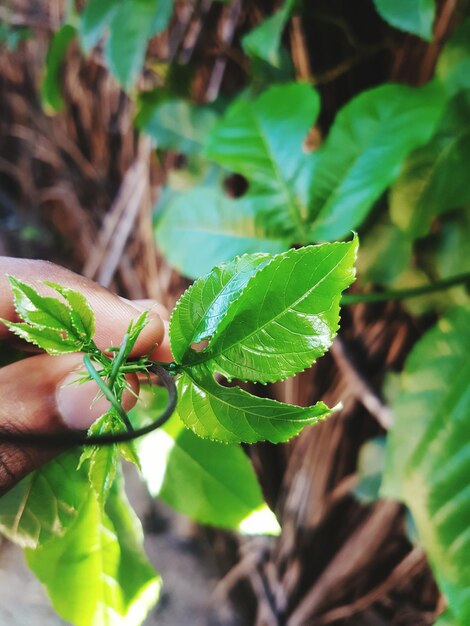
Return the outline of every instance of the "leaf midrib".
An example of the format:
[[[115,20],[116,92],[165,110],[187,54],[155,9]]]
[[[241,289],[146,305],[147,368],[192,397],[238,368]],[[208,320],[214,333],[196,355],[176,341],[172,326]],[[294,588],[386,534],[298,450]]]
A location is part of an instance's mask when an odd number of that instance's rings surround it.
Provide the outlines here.
[[[218,402],[243,413],[249,414],[249,410],[237,404],[233,404],[214,393],[210,386],[204,384],[201,380],[194,377],[187,371],[185,373],[194,385],[205,391],[210,397],[215,399]],[[304,419],[290,419],[287,417],[276,417],[274,416],[266,417],[257,413],[256,416],[265,419],[275,428],[276,428],[275,422],[287,422],[291,424],[297,424],[308,423],[312,420],[319,419],[319,416],[309,416]],[[302,407],[295,405],[286,404],[285,406],[290,409],[294,408],[306,412],[310,409],[316,407],[318,403],[308,407]],[[269,400],[266,398],[259,398],[256,396],[252,396],[247,392],[243,392],[257,400]],[[251,429],[255,434],[259,434],[259,431],[255,430],[250,424]],[[284,403],[272,400],[282,407]],[[238,389],[242,392],[244,391],[238,386],[232,389]],[[230,432],[226,427],[221,424],[224,429]],[[214,384],[224,388],[214,381]],[[220,423],[219,419],[216,420]],[[231,433],[237,435],[237,433]]]
[[[286,314],[288,310],[293,308],[305,299],[311,295],[313,291],[317,289],[338,267],[342,263],[349,252],[349,248],[346,248],[346,252],[330,270],[329,272],[322,276],[320,280],[316,282],[314,286],[300,297],[283,310],[260,326],[256,328],[247,335],[238,341],[225,346],[216,352],[203,352],[197,353],[201,356],[195,358],[189,365],[190,366],[203,363],[215,359],[226,351],[230,349],[235,345],[244,343],[254,335],[262,330],[267,326]],[[332,249],[327,256],[321,261],[325,261],[335,252]],[[251,281],[250,280],[245,289],[247,289]],[[271,268],[271,264],[267,266]],[[347,244],[339,244],[342,245],[349,245]]]
[[[292,217],[293,222],[297,227],[299,234],[304,240],[306,236],[306,228],[301,216],[296,206],[295,196],[291,191],[287,183],[282,176],[269,144],[268,139],[261,125],[257,114],[250,108],[250,113],[256,127],[265,150],[266,154],[274,172],[279,187],[286,200],[286,204]]]
[[[457,391],[462,388],[464,383],[470,379],[470,362],[464,362],[456,375],[452,377],[447,383],[446,391],[439,405],[434,407],[432,414],[432,418],[420,438],[420,440],[414,448],[413,452],[407,464],[408,467],[415,468],[420,466],[425,455],[428,451],[430,442],[434,442],[439,435],[441,429],[446,426],[446,422],[442,421],[442,425],[436,422],[439,415],[445,415],[452,425],[453,408],[460,395]],[[450,399],[451,402],[449,410],[443,411]],[[462,353],[462,359],[464,359],[464,354]]]

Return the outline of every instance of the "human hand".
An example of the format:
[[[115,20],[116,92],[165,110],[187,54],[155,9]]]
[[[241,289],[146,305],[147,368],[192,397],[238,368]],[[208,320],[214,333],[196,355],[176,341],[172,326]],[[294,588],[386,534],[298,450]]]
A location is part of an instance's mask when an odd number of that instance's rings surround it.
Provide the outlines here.
[[[56,432],[66,429],[85,429],[108,409],[109,404],[104,398],[94,401],[99,389],[93,380],[79,386],[67,384],[77,376],[77,370],[84,370],[82,355],[76,354],[57,356],[39,354],[0,368],[0,430],[9,430],[13,432]],[[94,312],[96,320],[96,332],[94,340],[98,347],[103,350],[113,345],[119,345],[131,320],[137,318],[142,311],[152,306],[152,302],[131,302],[119,297],[95,283],[50,262],[0,257],[0,317],[12,321],[18,321],[13,302],[13,297],[6,275],[11,275],[33,286],[44,295],[58,295],[41,282],[49,280],[81,292],[87,299]],[[5,492],[28,473],[51,458],[58,450],[39,447],[14,445],[0,441],[0,494]],[[149,354],[154,360],[171,361],[171,355],[164,328],[165,309],[156,303],[149,314],[149,322],[140,335],[130,356],[141,356]],[[0,341],[16,341],[5,325],[0,324]],[[132,393],[126,392],[123,397],[123,406],[127,411],[137,401]],[[129,380],[134,392],[138,392],[139,382],[133,375]]]

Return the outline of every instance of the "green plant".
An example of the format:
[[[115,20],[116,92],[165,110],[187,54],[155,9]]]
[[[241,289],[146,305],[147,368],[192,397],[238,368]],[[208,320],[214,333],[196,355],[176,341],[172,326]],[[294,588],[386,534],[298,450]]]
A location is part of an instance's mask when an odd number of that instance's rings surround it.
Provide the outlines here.
[[[400,392],[388,400],[397,417],[390,434],[374,451],[387,457],[383,493],[406,503],[416,522],[418,534],[449,607],[438,623],[467,626],[469,573],[466,563],[468,502],[468,430],[470,403],[467,392],[468,292],[470,265],[468,161],[470,154],[469,12],[461,1],[443,37],[447,7],[431,0],[409,1],[373,0],[385,34],[379,46],[396,63],[405,48],[401,35],[388,25],[430,41],[422,75],[404,74],[390,84],[385,73],[359,80],[349,73],[347,90],[341,80],[355,64],[379,52],[368,42],[359,41],[345,9],[318,16],[312,2],[274,2],[272,12],[247,32],[245,24],[235,45],[237,60],[244,50],[244,90],[215,99],[194,95],[193,64],[180,62],[181,40],[164,60],[145,56],[148,41],[154,34],[171,31],[172,2],[90,0],[82,13],[70,10],[51,40],[41,92],[47,111],[65,110],[60,77],[73,41],[111,71],[135,106],[135,127],[153,140],[157,156],[183,154],[185,166],[171,169],[155,213],[154,231],[159,248],[173,267],[196,282],[183,296],[173,314],[170,332],[175,363],[167,368],[178,377],[179,403],[176,415],[163,428],[137,444],[88,449],[75,476],[79,493],[88,493],[91,479],[97,499],[84,505],[71,492],[62,496],[67,504],[43,526],[67,537],[91,515],[99,525],[114,529],[114,560],[118,543],[130,568],[143,558],[135,544],[129,553],[120,530],[134,523],[119,503],[123,495],[116,463],[117,452],[139,459],[151,492],[201,522],[230,527],[246,527],[245,519],[264,520],[264,529],[274,530],[275,522],[266,510],[255,476],[238,442],[283,441],[330,412],[321,402],[312,407],[287,406],[220,383],[216,376],[267,383],[284,378],[309,366],[328,346],[335,332],[339,290],[327,320],[326,344],[312,345],[308,317],[285,315],[290,324],[259,333],[255,324],[281,303],[268,291],[273,277],[294,288],[306,289],[304,270],[290,273],[290,264],[328,249],[353,251],[354,243],[312,247],[311,243],[349,239],[352,228],[360,231],[361,245],[357,263],[362,292],[344,295],[343,304],[400,300],[417,329],[438,318],[436,325],[417,344],[398,379]],[[18,325],[15,330],[50,346],[89,347],[90,362],[114,395],[116,407],[95,426],[93,432],[124,432],[126,421],[118,406],[125,378],[111,379],[113,368],[122,373],[152,366],[125,360],[126,344],[109,355],[93,351],[91,331],[77,329],[69,319],[66,339],[55,330]],[[333,24],[340,36],[333,43],[340,51],[351,46],[353,57],[321,72],[321,37],[305,46],[317,71],[299,71],[288,52],[298,47],[290,19],[312,19],[324,25]],[[70,456],[37,473],[0,503],[4,529],[8,534],[30,483],[58,485],[61,473],[75,467],[79,457]],[[118,580],[124,595],[115,601],[122,616],[144,606],[160,584],[146,564],[140,585],[128,591],[125,580]],[[149,414],[164,408],[165,393],[149,388],[131,418],[135,427],[149,422]],[[27,546],[31,535],[45,538],[57,555],[75,543],[20,525],[15,535]],[[202,485],[192,503],[184,488],[171,489],[180,473],[197,475]],[[30,561],[46,582],[51,573],[42,569],[41,559],[54,561],[43,548],[29,553]],[[383,463],[378,462],[372,474],[373,489],[356,490],[370,500],[377,497]],[[163,480],[156,480],[151,464],[153,446],[160,451]],[[243,190],[227,188],[227,177],[234,173],[244,180]],[[29,503],[32,519],[46,513],[37,501]],[[302,313],[314,312],[322,282]],[[101,598],[76,597],[94,607],[109,593],[103,589]],[[243,475],[244,490],[226,476]],[[57,607],[64,613],[59,589],[53,593]],[[269,355],[256,353],[260,336]],[[198,353],[192,346],[208,341],[210,345]],[[267,309],[256,299],[265,290]],[[434,73],[429,69],[442,43]],[[213,498],[227,504],[214,510]],[[16,29],[8,28],[2,37],[7,40]],[[104,480],[117,471],[113,486]],[[250,338],[238,333],[250,327]]]
[[[338,329],[340,293],[353,282],[357,238],[350,242],[309,246],[274,256],[266,254],[246,255],[213,269],[211,273],[195,282],[183,295],[171,315],[170,338],[175,361],[161,365],[176,377],[179,394],[177,414],[158,436],[145,443],[147,455],[142,469],[152,490],[176,508],[206,523],[270,532],[276,529],[275,520],[266,508],[252,468],[237,443],[263,441],[282,442],[329,415],[330,409],[320,402],[310,407],[298,407],[255,396],[237,386],[223,386],[215,376],[265,383],[280,380],[304,370],[327,351]],[[22,481],[0,501],[0,526],[6,535],[27,549],[28,563],[46,587],[59,614],[76,624],[114,623],[113,612],[126,619],[126,624],[139,623],[158,594],[159,580],[141,552],[139,531],[122,489],[118,455],[139,465],[139,445],[132,442],[104,446],[92,445],[79,452],[69,451]],[[131,324],[119,347],[112,347],[104,354],[93,341],[94,316],[82,294],[53,283],[45,283],[64,299],[43,296],[27,284],[9,276],[16,310],[23,322],[4,322],[13,333],[54,355],[81,351],[86,369],[77,384],[93,379],[110,403],[110,409],[89,428],[89,435],[115,434],[135,428],[120,404],[128,373],[148,374],[153,363],[147,359],[129,360],[129,355],[148,317],[146,312]],[[134,417],[142,426],[161,401],[157,395],[147,409],[139,408]],[[206,486],[185,498],[185,492],[198,475]],[[128,582],[126,568],[139,569],[139,579]],[[171,483],[159,480],[159,476],[174,473]],[[209,343],[199,352],[192,347],[202,341]],[[149,461],[157,455],[159,467]],[[169,439],[172,451],[164,450]],[[220,442],[230,445],[222,451]],[[87,552],[93,543],[98,549]]]

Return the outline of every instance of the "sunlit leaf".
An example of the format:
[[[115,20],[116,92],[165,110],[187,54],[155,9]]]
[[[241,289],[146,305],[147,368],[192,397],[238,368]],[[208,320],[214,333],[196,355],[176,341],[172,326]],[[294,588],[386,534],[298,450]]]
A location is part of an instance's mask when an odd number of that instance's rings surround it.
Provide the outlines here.
[[[251,277],[272,259],[271,255],[265,254],[253,254],[240,256],[228,263],[220,265],[214,268],[209,275],[195,282],[181,297],[173,311],[171,318],[170,338],[173,356],[179,361],[183,361],[190,351],[192,344],[196,344],[203,340],[211,338],[218,326],[225,316],[231,304],[240,296]]]
[[[246,525],[257,517],[259,524],[251,529],[258,533],[273,533],[279,528],[276,519],[265,504],[256,476],[248,458],[240,446],[223,444],[202,439],[186,428],[176,413],[165,426],[140,441],[138,445],[143,474],[152,495],[160,498],[176,510],[201,523],[236,529]],[[133,412],[133,416],[139,415],[139,423],[148,422],[154,414],[162,410],[166,401],[165,394],[160,388],[156,394],[149,391],[145,395],[145,402],[140,401]]]
[[[267,440],[273,443],[284,442],[296,435],[308,425],[316,423],[326,418],[332,411],[321,402],[309,407],[301,407],[283,403],[266,398],[257,397],[237,387],[223,387],[214,380],[212,374],[202,365],[184,373],[178,381],[179,401],[179,412],[185,424],[200,436],[227,443],[254,442]]]
[[[45,586],[55,608],[62,617],[77,626],[89,626],[93,624],[112,626],[139,626],[148,610],[157,601],[161,581],[141,551],[142,532],[139,524],[129,507],[122,488],[115,485],[111,491],[104,512],[93,490],[89,488],[87,472],[82,467],[81,474],[83,480],[82,489],[87,495],[74,521],[62,536],[40,544],[35,550],[28,549],[26,553],[28,564]]]
[[[203,363],[213,372],[219,372],[227,377],[266,383],[280,380],[297,373],[308,367],[330,347],[339,325],[339,303],[342,291],[348,287],[354,279],[354,264],[358,244],[356,239],[350,242],[305,247],[278,255],[252,276],[239,297],[230,304],[224,317],[220,320],[207,348],[199,352],[188,350],[185,338],[172,334],[172,344],[180,343],[181,347],[178,352],[185,355],[181,362],[186,366]]]
[[[83,477],[77,470],[79,453],[67,452],[52,460],[41,468],[31,473],[0,498],[0,532],[22,547],[35,548],[52,538],[62,536],[74,522],[86,496],[83,490]]]

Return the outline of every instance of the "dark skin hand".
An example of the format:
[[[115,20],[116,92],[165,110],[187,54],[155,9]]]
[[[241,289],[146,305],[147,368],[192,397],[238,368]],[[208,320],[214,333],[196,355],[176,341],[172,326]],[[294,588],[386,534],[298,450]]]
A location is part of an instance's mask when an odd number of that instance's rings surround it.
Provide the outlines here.
[[[106,411],[109,404],[105,399],[94,401],[98,391],[97,385],[92,381],[79,386],[66,384],[77,377],[77,371],[84,370],[82,354],[57,356],[38,354],[0,368],[0,431],[5,429],[16,432],[59,432],[65,429],[85,429],[98,417]],[[152,307],[148,324],[139,337],[131,355],[136,357],[149,354],[153,360],[168,361],[172,359],[165,329],[166,309],[151,301],[132,302],[119,297],[95,283],[49,262],[0,257],[0,317],[12,321],[19,321],[14,309],[12,294],[6,275],[11,275],[32,285],[43,295],[58,295],[40,282],[49,280],[81,292],[87,299],[94,312],[96,320],[95,342],[102,351],[113,345],[118,346],[131,320],[137,318],[142,311]],[[8,444],[0,442],[0,494],[4,493],[28,473],[37,468],[60,452],[57,448],[45,449],[43,445],[39,447]],[[4,325],[0,323],[0,341],[13,342],[17,348],[17,341]],[[126,392],[123,397],[123,405],[126,410],[130,409],[136,401],[134,394]],[[128,379],[135,392],[140,388],[137,377],[133,376]],[[25,350],[30,350],[32,346],[24,345]]]

